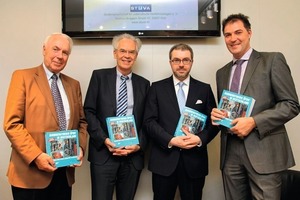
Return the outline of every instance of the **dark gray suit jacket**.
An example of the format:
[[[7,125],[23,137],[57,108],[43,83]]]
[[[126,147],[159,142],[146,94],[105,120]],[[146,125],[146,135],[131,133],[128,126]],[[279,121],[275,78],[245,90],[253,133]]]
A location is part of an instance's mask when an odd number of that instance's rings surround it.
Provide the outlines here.
[[[201,139],[202,143],[202,147],[197,147],[187,150],[180,149],[176,147],[168,148],[168,144],[174,135],[177,124],[180,117],[180,113],[176,95],[172,76],[169,78],[153,83],[150,89],[145,110],[145,129],[152,140],[153,141],[151,151],[149,163],[149,170],[157,174],[168,176],[174,172],[178,164],[180,156],[181,155],[187,174],[192,178],[198,178],[206,176],[208,173],[208,165],[207,144],[215,137],[218,132],[218,128],[212,125],[209,117],[203,131],[197,134]],[[188,95],[186,102],[186,106],[199,111],[209,116],[211,111],[216,105],[215,99],[211,89],[210,85],[196,80],[191,77]]]
[[[88,160],[93,163],[100,165],[104,164],[112,154],[107,148],[104,143],[105,139],[108,138],[108,134],[106,122],[106,118],[109,117],[116,116],[116,67],[113,68],[96,70],[93,71],[85,99],[84,108],[86,117],[88,124],[88,132],[90,136],[89,145]],[[143,151],[146,147],[147,143],[147,138],[143,135],[142,126],[146,97],[150,86],[150,82],[144,78],[133,73],[132,76],[132,82],[134,97],[134,101],[133,114],[135,118],[141,149],[141,150],[128,156],[132,161],[137,170],[141,170],[144,165],[144,155]]]
[[[294,83],[290,70],[282,53],[272,53],[258,52],[253,50],[248,62],[242,84],[240,93],[253,97],[256,101],[253,109],[252,114],[257,126],[244,140],[246,151],[253,168],[259,173],[263,174],[281,171],[295,165],[291,148],[286,129],[284,124],[299,114],[299,105]],[[220,99],[222,91],[229,88],[229,80],[231,68],[233,64],[230,62],[222,68],[218,70],[216,75],[217,85],[218,99]],[[223,167],[226,153],[227,131],[226,127],[221,127],[221,170]]]

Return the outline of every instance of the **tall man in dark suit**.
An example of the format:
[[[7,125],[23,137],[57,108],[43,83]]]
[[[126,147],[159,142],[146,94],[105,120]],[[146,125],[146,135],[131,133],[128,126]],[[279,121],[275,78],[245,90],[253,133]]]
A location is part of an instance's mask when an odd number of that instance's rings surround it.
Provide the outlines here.
[[[233,56],[233,60],[217,71],[216,79],[217,83],[218,99],[224,89],[230,88],[232,76],[236,67],[235,60],[244,59],[241,72],[241,79],[239,85],[239,93],[253,97],[256,101],[252,113],[251,117],[244,117],[235,119],[232,123],[234,127],[230,129],[220,126],[221,130],[221,165],[226,199],[231,200],[244,200],[253,199],[276,200],[280,200],[281,182],[280,172],[295,165],[293,156],[286,129],[284,124],[299,114],[299,105],[294,83],[288,66],[284,57],[281,53],[274,53],[258,52],[250,47],[250,39],[252,35],[251,26],[247,16],[240,14],[233,14],[223,20],[223,33],[227,47]],[[217,109],[213,109],[211,116],[211,120],[219,120],[222,116],[222,112]]]
[[[194,79],[189,75],[193,61],[193,51],[190,46],[183,44],[177,44],[172,47],[169,52],[170,65],[173,72],[172,76],[163,80],[153,83],[150,89],[145,110],[145,129],[153,142],[149,163],[149,170],[152,171],[152,184],[155,200],[173,200],[178,185],[180,194],[182,200],[198,200],[202,198],[202,190],[205,181],[205,177],[208,173],[208,163],[207,144],[216,136],[218,129],[212,125],[209,117],[204,129],[194,135],[183,129],[185,136],[180,136],[174,137],[175,130],[179,120],[181,113],[176,95],[179,89],[179,85],[183,84],[184,97],[186,106],[201,112],[206,115],[209,115],[211,111],[216,105],[215,100],[210,85]]]
[[[86,146],[87,130],[87,124],[84,115],[80,85],[78,81],[62,73],[61,72],[66,66],[72,47],[72,40],[69,36],[59,33],[55,33],[47,37],[43,46],[43,64],[33,68],[18,70],[13,73],[8,93],[5,113],[3,125],[5,132],[12,145],[12,151],[7,174],[9,181],[12,186],[12,191],[14,200],[71,200],[71,187],[74,181],[75,166],[69,167],[56,168],[52,157],[45,153],[45,132],[61,130],[50,86],[53,80],[52,75],[56,74],[58,78],[57,83],[62,99],[66,122],[66,130],[77,129],[79,133],[80,153],[78,159],[82,160]]]
[[[117,64],[114,68],[95,70],[92,74],[85,101],[84,108],[88,123],[88,130],[90,135],[88,160],[90,161],[90,165],[92,184],[92,200],[111,200],[113,195],[114,187],[116,187],[116,198],[122,200],[132,200],[134,198],[140,175],[144,165],[144,152],[147,142],[142,131],[142,125],[146,96],[150,86],[150,82],[144,78],[132,72],[132,68],[138,55],[141,45],[141,40],[128,34],[123,34],[114,37],[112,43],[114,49],[113,54]],[[115,144],[109,139],[106,121],[107,117],[117,116],[117,106],[118,92],[121,82],[121,76],[126,76],[129,78],[126,80],[128,99],[126,115],[134,115],[139,138],[139,145],[128,146],[121,148],[115,148]]]

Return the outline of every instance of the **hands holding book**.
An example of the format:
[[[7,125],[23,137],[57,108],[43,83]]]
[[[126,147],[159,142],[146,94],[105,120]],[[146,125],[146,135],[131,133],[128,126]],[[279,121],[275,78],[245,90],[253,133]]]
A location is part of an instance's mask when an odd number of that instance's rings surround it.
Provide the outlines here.
[[[52,172],[56,170],[57,168],[55,164],[55,162],[51,156],[50,156],[46,153],[40,153],[34,160],[34,162],[38,168],[40,170],[48,172]],[[76,164],[70,165],[70,167],[80,167],[82,165],[83,161],[83,151],[81,147],[80,146],[79,155],[77,156],[77,160],[80,161],[80,162]]]
[[[77,157],[77,160],[81,162],[78,163],[70,166],[71,167],[80,167],[82,165],[83,161],[83,156],[84,158],[83,151],[82,147],[78,148],[80,149],[79,154]]]
[[[234,126],[229,130],[235,134],[237,134],[238,137],[243,138],[249,135],[249,134],[256,126],[256,124],[253,118],[254,117],[241,117],[233,120],[232,123]]]
[[[201,146],[202,143],[200,138],[198,136],[191,133],[186,129],[185,128],[181,128],[182,132],[184,132],[185,135],[183,136],[179,136],[173,137],[169,143],[170,148],[171,147],[174,146],[178,147],[182,149],[190,149],[197,146]]]
[[[48,172],[52,172],[56,170],[57,168],[56,169],[54,161],[48,154],[44,153],[42,153],[38,155],[34,160],[34,162],[38,168],[40,170]]]
[[[104,142],[106,146],[111,153],[116,156],[126,156],[132,153],[137,152],[140,148],[140,146],[138,144],[134,145],[129,145],[124,147],[120,147],[116,148],[115,146],[117,146],[108,138],[106,138],[105,142]]]
[[[231,123],[232,127],[232,128],[228,129],[233,133],[236,134],[238,137],[243,138],[247,136],[256,126],[256,124],[253,118],[254,117],[238,117],[240,118],[233,119]],[[220,120],[226,118],[223,111],[216,108],[213,108],[212,112],[211,113],[211,120],[213,125],[220,125],[216,122]]]
[[[251,113],[255,103],[255,99],[249,96],[248,96],[230,91],[226,90],[223,90],[221,97],[219,101],[218,108],[214,108],[211,113],[211,120],[213,125],[221,125],[227,127],[231,133],[235,134],[242,139],[248,135],[256,126],[256,122],[255,122],[253,117],[251,117]]]

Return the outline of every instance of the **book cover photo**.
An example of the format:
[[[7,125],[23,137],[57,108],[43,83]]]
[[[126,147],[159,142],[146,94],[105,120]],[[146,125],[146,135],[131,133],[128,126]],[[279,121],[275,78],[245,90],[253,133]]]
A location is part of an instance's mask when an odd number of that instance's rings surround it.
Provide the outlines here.
[[[187,107],[185,107],[179,120],[177,125],[176,130],[174,135],[177,136],[181,136],[185,135],[183,131],[182,132],[182,128],[187,129],[190,133],[194,134],[198,133],[204,129],[206,123],[207,117],[206,115],[194,109]]]
[[[80,161],[76,159],[80,152],[79,151],[80,146],[79,148],[78,130],[68,130],[64,131],[46,132],[45,133],[46,149],[46,153],[54,159],[55,164],[58,169],[58,167],[62,167],[69,166],[74,164],[78,164],[81,162]]]
[[[224,114],[225,118],[221,120],[215,120],[215,122],[221,125],[225,126],[229,128],[232,128],[231,122],[235,119],[241,117],[248,117],[250,116],[255,103],[255,99],[249,96],[244,95],[233,92],[227,90],[223,90],[222,95],[219,102],[218,107]]]
[[[139,144],[138,134],[137,131],[134,117],[135,116],[131,115],[129,116],[113,117],[109,117],[106,119],[109,136],[110,140],[115,144],[117,148],[119,147],[123,147],[132,145]]]

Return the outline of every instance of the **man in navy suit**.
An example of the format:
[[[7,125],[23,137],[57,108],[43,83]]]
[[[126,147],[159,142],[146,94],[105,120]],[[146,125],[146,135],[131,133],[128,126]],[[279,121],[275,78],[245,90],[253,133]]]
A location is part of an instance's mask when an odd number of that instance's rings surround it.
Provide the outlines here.
[[[217,84],[218,98],[220,98],[223,90],[230,88],[232,78],[236,67],[235,61],[240,59],[244,60],[242,67],[238,93],[253,97],[256,101],[250,117],[239,117],[232,121],[234,127],[229,129],[220,125],[221,133],[221,165],[226,199],[231,200],[244,200],[253,199],[276,200],[280,200],[281,184],[281,172],[295,165],[292,151],[285,126],[284,124],[299,114],[299,104],[297,95],[290,69],[282,53],[276,52],[259,52],[251,48],[250,43],[250,39],[252,35],[251,25],[247,16],[240,14],[233,14],[223,20],[223,33],[225,40],[226,46],[233,56],[233,60],[217,71]],[[211,117],[212,121],[221,119],[223,115],[219,109],[214,108]]]
[[[114,37],[112,43],[114,49],[113,53],[117,63],[116,67],[112,68],[95,70],[92,74],[85,101],[84,108],[88,124],[88,131],[90,136],[89,143],[89,150],[88,159],[90,162],[90,166],[92,185],[92,200],[112,200],[114,188],[116,187],[116,198],[122,200],[133,200],[137,188],[140,175],[144,165],[144,152],[147,141],[142,132],[142,126],[146,96],[150,86],[150,82],[144,78],[132,72],[132,67],[136,60],[141,44],[141,40],[128,34],[123,34]],[[116,116],[117,108],[118,91],[121,83],[121,76],[125,76],[129,77],[126,81],[128,98],[126,115],[134,115],[139,138],[139,145],[128,146],[121,148],[115,148],[115,144],[109,139],[106,121],[107,117]]]
[[[184,98],[186,99],[185,105],[206,115],[210,115],[211,110],[216,106],[215,99],[210,86],[191,77],[190,72],[193,62],[193,51],[191,47],[185,44],[177,44],[172,47],[169,52],[170,65],[173,72],[172,76],[163,80],[153,83],[150,89],[145,110],[145,129],[152,141],[152,146],[149,163],[149,170],[152,171],[152,184],[155,200],[173,200],[178,185],[182,200],[198,200],[202,198],[202,190],[205,181],[205,177],[208,173],[208,163],[207,144],[218,134],[218,129],[211,124],[209,117],[203,130],[193,134],[183,129],[185,136],[178,136],[174,137],[176,127],[181,114],[178,101],[176,95],[179,89],[179,84],[183,84]]]

